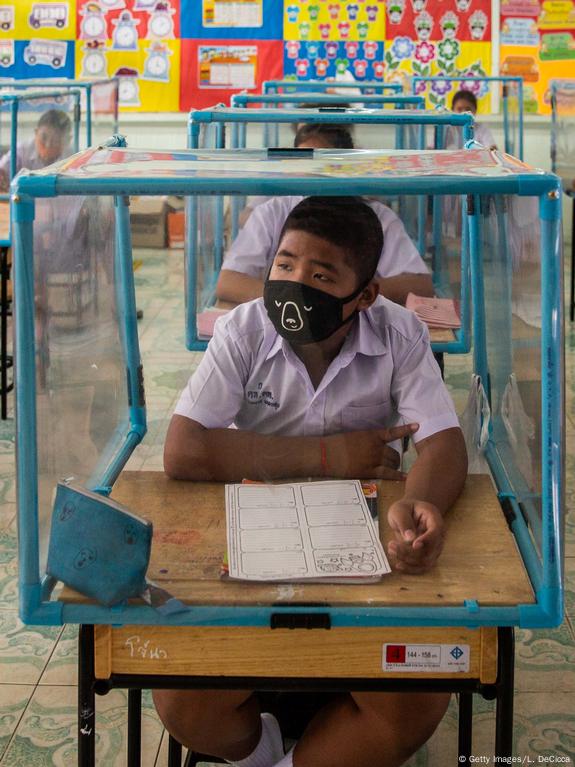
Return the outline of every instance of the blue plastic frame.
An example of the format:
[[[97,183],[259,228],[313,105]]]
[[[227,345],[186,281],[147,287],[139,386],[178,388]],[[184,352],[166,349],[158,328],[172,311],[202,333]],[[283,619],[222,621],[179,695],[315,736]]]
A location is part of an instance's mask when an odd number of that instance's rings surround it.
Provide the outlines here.
[[[20,612],[25,623],[58,625],[69,623],[269,626],[270,615],[282,608],[277,605],[230,606],[191,606],[187,612],[167,617],[147,606],[123,604],[115,607],[49,601],[51,583],[41,584],[39,568],[35,385],[33,246],[34,199],[65,195],[110,195],[120,198],[130,194],[299,194],[341,194],[343,185],[347,194],[421,194],[468,195],[470,201],[480,194],[538,196],[541,223],[543,318],[541,334],[542,386],[542,460],[543,466],[542,511],[543,547],[540,561],[529,534],[521,532],[522,518],[519,513],[512,529],[531,577],[537,602],[500,607],[479,605],[472,595],[457,607],[336,607],[307,605],[289,606],[290,612],[329,614],[333,626],[499,626],[546,627],[558,625],[562,618],[561,519],[564,489],[563,442],[563,324],[560,181],[555,175],[532,172],[491,177],[470,176],[391,175],[320,178],[301,175],[271,175],[230,174],[230,165],[244,159],[265,161],[266,153],[252,150],[219,151],[222,172],[174,174],[150,177],[124,175],[81,177],[19,174],[12,185],[15,228],[15,314],[18,502],[19,510]],[[126,279],[123,325],[127,348],[138,363],[133,283]],[[481,257],[476,215],[472,207],[468,218],[473,280],[481,278]],[[118,258],[128,279],[131,254],[124,205],[117,203],[121,208]],[[501,496],[513,496],[514,488],[498,472],[492,443],[487,452]],[[187,151],[172,154],[175,160],[214,159],[214,152]],[[101,478],[101,485],[116,478],[119,463]],[[477,299],[473,307],[477,324],[483,323],[481,302]],[[489,371],[483,368],[478,354],[476,370],[487,381]],[[139,402],[136,418],[143,418],[144,404]],[[141,420],[136,432],[146,429]],[[125,444],[126,457],[132,446]]]
[[[119,129],[118,104],[118,98],[119,80],[115,77],[111,78],[90,80],[51,79],[48,81],[39,79],[13,80],[0,81],[0,87],[8,87],[15,90],[21,90],[30,88],[37,89],[51,88],[66,89],[79,89],[86,92],[86,147],[92,146],[92,92],[94,87],[98,87],[104,84],[115,83],[117,92],[113,125],[111,129],[112,133],[117,134]]]
[[[524,154],[524,109],[523,80],[521,77],[507,76],[474,76],[472,77],[416,76],[412,77],[412,92],[417,93],[417,83],[432,83],[437,81],[448,82],[460,82],[468,80],[476,80],[480,82],[492,83],[501,82],[505,88],[505,83],[514,83],[518,88],[518,132],[519,150],[517,155],[522,161]],[[505,152],[510,154],[514,154],[509,131],[509,113],[507,99],[507,95],[504,89],[502,96],[504,130]]]
[[[28,92],[20,94],[14,93],[0,93],[0,110],[5,104],[10,111],[10,149],[17,147],[18,139],[18,117],[21,102],[37,101],[43,101],[49,98],[63,96],[71,96],[74,104],[73,119],[73,149],[74,153],[79,151],[79,130],[81,119],[81,104],[80,100],[81,94],[78,89],[62,89],[53,87],[45,90]],[[17,172],[16,162],[17,158],[16,152],[11,151],[10,180],[14,178]],[[0,247],[10,247],[12,243],[12,227],[10,224],[8,239],[0,239]],[[0,200],[7,200],[11,197],[7,192],[0,194]]]
[[[324,92],[331,88],[352,89],[369,92],[385,94],[386,92],[399,94],[403,94],[403,85],[400,83],[386,83],[379,81],[358,81],[354,82],[323,80],[300,80],[279,79],[264,81],[262,85],[262,94],[272,94],[300,92],[319,93]]]
[[[250,94],[240,93],[232,95],[230,106],[240,108],[248,108],[250,104],[259,104],[279,107],[287,104],[292,105],[296,104],[309,103],[311,98],[315,104],[348,106],[352,103],[360,104],[364,107],[372,106],[381,108],[386,105],[395,105],[398,110],[407,107],[425,108],[425,99],[419,96],[407,95],[379,95],[350,94],[349,96],[340,94],[311,94],[307,93],[283,94]]]
[[[245,148],[246,123],[281,124],[303,122],[316,124],[383,124],[399,126],[436,126],[436,148],[442,148],[442,132],[445,127],[454,126],[462,129],[464,144],[473,138],[473,116],[467,113],[459,115],[449,111],[424,112],[417,110],[378,110],[344,109],[340,111],[313,109],[250,109],[217,107],[191,111],[188,118],[188,149],[198,149],[201,126],[212,125],[220,129],[216,134],[217,148],[222,150],[224,134],[222,129],[227,123],[232,125],[232,148]],[[202,351],[207,348],[207,341],[198,338],[197,329],[196,240],[192,235],[195,208],[189,204],[186,212],[187,232],[185,253],[187,282],[186,291],[186,345],[189,350]],[[437,342],[432,345],[435,352],[464,353],[469,351],[471,342],[469,282],[463,276],[469,273],[469,251],[464,242],[462,255],[462,278],[460,299],[462,324],[461,328],[454,332],[455,338],[449,342]],[[425,255],[425,197],[419,200],[418,221],[418,249],[421,255]],[[439,249],[441,221],[437,220],[438,206],[436,206],[434,220],[434,245]],[[232,239],[237,235],[237,216],[239,212],[233,204],[238,197],[232,199]],[[220,224],[217,239],[223,252],[221,240],[223,236],[223,209],[219,212]],[[445,285],[438,279],[435,283],[435,290],[441,295],[445,293]],[[396,149],[403,149],[401,130],[396,132]],[[418,148],[423,150],[425,137],[421,130]],[[216,264],[221,265],[223,253],[219,253]]]

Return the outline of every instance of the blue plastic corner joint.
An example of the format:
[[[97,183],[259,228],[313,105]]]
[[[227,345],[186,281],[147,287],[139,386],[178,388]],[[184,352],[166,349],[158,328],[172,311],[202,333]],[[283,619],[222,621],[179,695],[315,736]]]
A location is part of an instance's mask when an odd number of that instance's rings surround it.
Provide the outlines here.
[[[464,604],[470,614],[477,614],[480,610],[479,603],[474,599],[467,599],[469,600],[464,600]]]
[[[21,621],[27,625],[62,625],[63,621],[63,617],[62,613],[63,603],[58,601],[44,602],[41,601],[41,586],[39,583],[30,585],[20,584],[19,591],[19,614]]]
[[[562,199],[560,182],[559,181],[556,189],[552,189],[541,196],[539,206],[541,220],[556,221],[561,218],[562,208],[561,199]]]
[[[11,197],[11,210],[12,220],[15,222],[30,222],[34,220],[35,216],[35,204],[33,198],[24,194],[14,193]]]
[[[56,194],[56,183],[58,176],[54,174],[44,176],[38,175],[33,176],[26,173],[19,173],[14,179],[11,184],[11,194],[20,195],[27,192],[27,188],[32,189],[34,197],[43,197],[41,198],[54,197]]]

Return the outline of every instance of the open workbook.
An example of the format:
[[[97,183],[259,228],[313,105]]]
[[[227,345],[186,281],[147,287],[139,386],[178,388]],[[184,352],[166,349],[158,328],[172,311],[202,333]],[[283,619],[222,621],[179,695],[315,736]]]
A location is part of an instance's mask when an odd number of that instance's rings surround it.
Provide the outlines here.
[[[376,581],[391,570],[379,538],[377,524],[372,518],[360,480],[330,480],[271,485],[255,483],[226,485],[226,509],[228,556],[228,578],[258,581],[314,581],[362,583]]]

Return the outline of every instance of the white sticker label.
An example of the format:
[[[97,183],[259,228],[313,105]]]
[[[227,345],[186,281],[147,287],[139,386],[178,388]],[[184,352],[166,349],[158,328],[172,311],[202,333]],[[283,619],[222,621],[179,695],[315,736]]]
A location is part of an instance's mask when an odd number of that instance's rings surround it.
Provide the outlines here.
[[[417,672],[469,672],[469,658],[470,654],[469,645],[460,644],[383,644],[382,669],[386,671]]]

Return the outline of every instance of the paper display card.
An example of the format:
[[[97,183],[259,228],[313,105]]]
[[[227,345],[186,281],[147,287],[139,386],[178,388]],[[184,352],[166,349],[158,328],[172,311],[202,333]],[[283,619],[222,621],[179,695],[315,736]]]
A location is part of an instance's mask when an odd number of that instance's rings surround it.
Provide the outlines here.
[[[196,318],[198,338],[202,340],[208,340],[213,336],[215,323],[218,318],[226,314],[230,310],[226,309],[221,309],[214,307],[210,307],[199,313]]]
[[[456,329],[461,327],[461,323],[458,303],[452,299],[443,299],[435,297],[421,297],[409,292],[407,297],[405,306],[412,311],[414,311],[420,320],[426,323],[429,327],[438,328]]]
[[[255,483],[226,485],[226,509],[229,577],[233,579],[261,581],[281,581],[318,580],[330,582],[374,582],[391,570],[378,535],[377,523],[373,521],[360,480],[320,481],[272,485]]]

